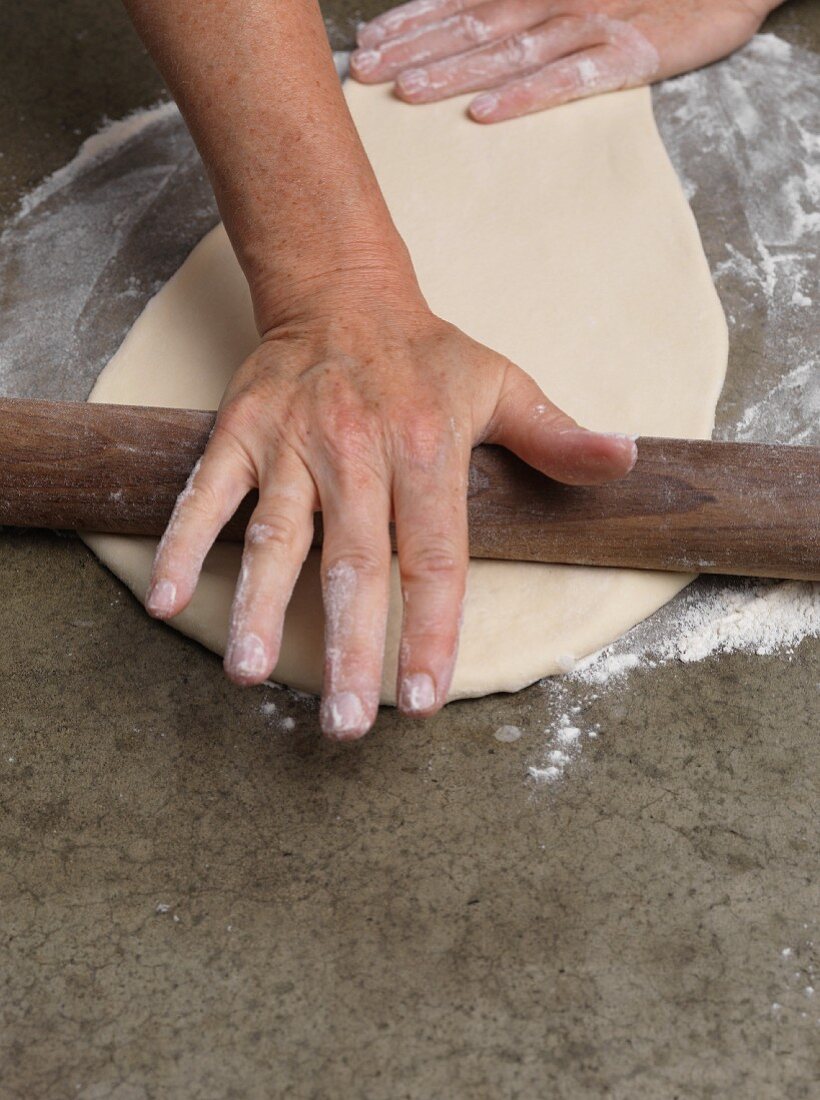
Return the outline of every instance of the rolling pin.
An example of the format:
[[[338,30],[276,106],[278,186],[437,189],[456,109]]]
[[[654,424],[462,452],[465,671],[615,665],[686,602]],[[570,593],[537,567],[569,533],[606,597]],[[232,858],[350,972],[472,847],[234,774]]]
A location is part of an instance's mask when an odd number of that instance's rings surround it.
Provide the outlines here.
[[[500,447],[479,446],[472,452],[468,496],[470,554],[480,558],[820,580],[820,448],[646,437],[638,441],[638,463],[628,478],[599,487],[570,487],[548,479]],[[206,444],[214,422],[214,413],[149,407],[0,399],[0,524],[154,536],[162,534],[175,501]],[[222,532],[221,539],[240,541],[256,499],[251,493]],[[317,517],[314,545],[321,543],[321,519]]]

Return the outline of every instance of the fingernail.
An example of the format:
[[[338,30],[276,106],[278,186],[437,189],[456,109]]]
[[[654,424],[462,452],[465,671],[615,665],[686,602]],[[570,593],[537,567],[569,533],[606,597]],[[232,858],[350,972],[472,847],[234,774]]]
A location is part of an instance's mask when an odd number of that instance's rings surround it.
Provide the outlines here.
[[[629,441],[634,443],[639,437],[638,435],[633,435],[622,433],[601,433],[606,435],[609,438],[621,441]]]
[[[326,734],[339,740],[343,740],[362,731],[362,727],[364,723],[364,710],[360,698],[352,692],[340,692],[329,696],[323,700],[321,708],[321,722],[322,728]]]
[[[573,438],[583,441],[587,441],[592,438],[608,439],[620,442],[629,442],[634,444],[638,437],[629,434],[610,432],[599,432],[594,430],[581,427],[574,427],[560,430],[554,434],[562,437]]]
[[[410,713],[418,713],[428,710],[434,706],[436,701],[436,693],[435,684],[431,676],[423,671],[408,676],[403,679],[400,690],[399,706],[401,710]]]
[[[351,67],[357,72],[364,75],[368,75],[376,69],[381,60],[381,55],[379,51],[366,49],[364,50],[356,50],[351,56]]]
[[[168,615],[172,610],[175,602],[177,589],[175,584],[168,580],[158,580],[150,587],[146,599],[146,608],[150,614],[158,616]]]
[[[629,469],[630,472],[636,464],[638,456],[638,450],[636,444],[637,436],[620,433],[608,433],[609,438],[628,444],[630,448],[630,453],[631,459]]]
[[[399,74],[396,82],[398,87],[402,94],[409,96],[413,96],[426,90],[430,84],[428,73],[422,69],[411,69]]]
[[[499,99],[497,95],[493,94],[484,94],[476,98],[471,104],[469,110],[471,115],[475,118],[481,119],[492,113],[498,105]]]
[[[638,451],[635,440],[637,437],[621,433],[596,432],[591,430],[579,427],[557,431],[557,435],[570,441],[576,441],[587,446],[592,439],[604,439],[613,441],[623,444],[628,444],[630,457],[630,463],[626,472],[630,472],[636,464],[638,456]]]
[[[252,633],[248,633],[239,638],[229,646],[227,657],[227,664],[233,673],[243,676],[257,676],[267,672],[267,657],[265,647],[260,637]]]

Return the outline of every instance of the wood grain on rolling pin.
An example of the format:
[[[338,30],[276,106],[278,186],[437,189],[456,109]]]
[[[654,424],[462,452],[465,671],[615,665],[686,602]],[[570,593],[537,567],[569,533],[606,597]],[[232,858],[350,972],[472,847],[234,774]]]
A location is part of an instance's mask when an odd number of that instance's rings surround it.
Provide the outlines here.
[[[469,484],[470,552],[475,557],[820,580],[820,448],[641,438],[637,466],[627,479],[601,487],[566,487],[544,477],[501,448],[482,446],[473,451]],[[159,536],[211,430],[215,414],[173,409],[0,399],[0,524]],[[223,531],[222,539],[241,540],[254,500],[251,495]],[[316,543],[321,541],[321,522],[317,516]]]

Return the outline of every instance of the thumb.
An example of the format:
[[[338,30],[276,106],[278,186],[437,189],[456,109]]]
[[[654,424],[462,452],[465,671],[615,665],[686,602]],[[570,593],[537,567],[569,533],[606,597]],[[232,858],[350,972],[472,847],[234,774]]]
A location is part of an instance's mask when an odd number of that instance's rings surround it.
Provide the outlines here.
[[[553,479],[567,484],[588,485],[600,484],[625,477],[633,468],[637,459],[637,448],[632,436],[593,432],[585,429],[548,399],[534,380],[517,366],[509,364],[486,441],[504,446],[530,465]]]

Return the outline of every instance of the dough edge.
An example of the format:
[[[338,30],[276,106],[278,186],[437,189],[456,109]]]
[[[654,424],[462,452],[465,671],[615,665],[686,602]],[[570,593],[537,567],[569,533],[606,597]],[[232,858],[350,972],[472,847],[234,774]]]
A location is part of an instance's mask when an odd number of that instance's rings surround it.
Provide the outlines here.
[[[563,670],[569,658],[581,658],[609,643],[670,599],[691,580],[690,576],[621,570],[472,561],[470,566],[463,641],[449,699],[516,691],[538,679]],[[712,311],[712,389],[700,404],[701,416],[685,435],[709,436],[726,362],[726,328],[693,219],[655,127],[648,89],[618,95],[633,97],[633,125],[641,127],[648,147],[654,144],[659,170],[653,185],[666,190],[681,232],[697,245],[700,269],[691,272],[705,317]],[[215,407],[215,402],[192,393],[183,401],[158,400],[133,382],[143,334],[173,312],[172,299],[194,281],[207,258],[226,246],[223,230],[219,226],[197,245],[183,266],[149,303],[96,384],[88,400]],[[300,690],[318,692],[321,681],[321,624],[316,619],[318,555],[312,554],[299,582],[287,620],[282,656],[272,678]],[[174,628],[221,654],[224,650],[228,614],[238,563],[238,548],[219,544],[208,558],[200,586],[190,606],[172,622]],[[142,600],[147,583],[156,540],[104,535],[84,535],[93,552]],[[395,559],[391,589],[390,623],[381,702],[395,704],[395,673],[401,604]],[[560,635],[547,646],[542,639],[551,627],[549,602],[559,595],[564,604],[580,600],[590,611],[572,621],[563,646]],[[514,578],[523,618],[504,604],[505,577]],[[537,635],[539,614],[530,615],[532,589],[544,590],[541,638]],[[213,292],[240,301],[242,291],[222,286]],[[374,92],[352,85],[353,107],[360,94],[366,99]]]

